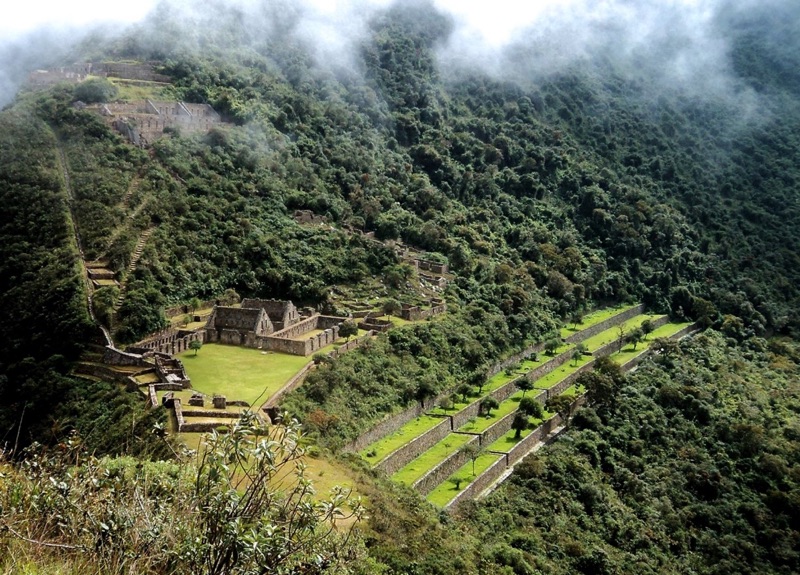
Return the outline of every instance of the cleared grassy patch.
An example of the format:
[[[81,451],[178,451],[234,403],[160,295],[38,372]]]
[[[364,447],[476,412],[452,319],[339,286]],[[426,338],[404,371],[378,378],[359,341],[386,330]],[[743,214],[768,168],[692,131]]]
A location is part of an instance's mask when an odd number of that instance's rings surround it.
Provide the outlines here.
[[[370,445],[359,453],[371,463],[377,463],[392,452],[413,439],[431,429],[443,421],[443,418],[423,415],[409,422],[393,433]]]
[[[474,437],[473,435],[451,433],[446,437],[394,474],[392,477],[395,481],[409,485],[421,477],[427,472],[449,456]]]
[[[484,453],[475,460],[473,475],[473,465],[472,460],[468,462],[449,478],[429,493],[427,497],[428,501],[440,507],[444,506],[478,477],[482,473],[498,460],[504,456],[496,454]],[[451,479],[457,477],[462,477],[463,481],[457,490]]]
[[[512,413],[517,410],[523,392],[518,393],[500,403],[499,407],[492,410],[489,416],[483,415],[477,416],[459,429],[459,431],[474,433],[481,433],[504,417]]]
[[[112,78],[106,78],[110,81],[118,88],[117,100],[134,101],[149,99],[174,99],[171,89],[168,89],[170,85],[152,82],[131,80]]]
[[[193,388],[207,395],[221,394],[232,400],[243,400],[254,406],[262,404],[309,362],[310,358],[270,352],[265,353],[260,350],[217,344],[205,344],[196,355],[192,350],[178,354],[191,380]]]
[[[574,334],[598,324],[627,310],[635,307],[639,304],[633,304],[629,305],[625,305],[593,311],[585,316],[581,322],[576,325],[569,323],[559,331],[561,338],[567,338]]]

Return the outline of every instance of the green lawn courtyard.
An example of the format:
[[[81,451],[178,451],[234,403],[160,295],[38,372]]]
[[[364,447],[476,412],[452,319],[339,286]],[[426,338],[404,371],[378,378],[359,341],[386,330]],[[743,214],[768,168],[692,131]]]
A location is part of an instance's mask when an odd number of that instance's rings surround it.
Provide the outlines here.
[[[221,394],[232,400],[244,400],[254,407],[263,403],[299,371],[312,358],[226,345],[209,343],[203,345],[197,354],[193,351],[187,351],[178,355],[185,367],[192,384],[192,388],[207,395]]]

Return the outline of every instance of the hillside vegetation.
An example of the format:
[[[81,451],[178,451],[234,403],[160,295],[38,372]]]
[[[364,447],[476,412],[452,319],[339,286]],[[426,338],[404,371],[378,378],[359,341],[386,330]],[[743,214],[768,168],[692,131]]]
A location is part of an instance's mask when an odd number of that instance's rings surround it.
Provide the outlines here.
[[[616,383],[613,399],[579,413],[565,438],[522,464],[506,485],[456,518],[440,514],[414,493],[389,483],[347,455],[370,514],[343,551],[354,573],[562,573],[796,572],[798,540],[797,382],[800,293],[800,135],[800,56],[790,23],[799,21],[796,8],[772,5],[726,16],[722,22],[730,41],[731,99],[663,87],[645,66],[634,73],[609,56],[576,62],[550,75],[510,82],[477,70],[444,68],[436,58],[454,23],[426,2],[377,10],[346,66],[322,66],[275,5],[268,25],[256,35],[235,10],[203,13],[215,25],[189,36],[163,11],[126,35],[75,48],[76,57],[154,62],[173,84],[159,92],[179,100],[211,104],[226,121],[194,136],[173,129],[147,149],[133,147],[93,112],[74,105],[86,90],[67,84],[24,94],[0,114],[0,337],[0,432],[5,451],[16,457],[33,442],[57,445],[75,431],[90,453],[163,458],[174,452],[159,438],[165,415],[114,384],[69,376],[71,363],[101,342],[89,316],[72,225],[79,233],[86,260],[105,257],[126,286],[119,310],[113,289],[96,293],[98,315],[123,345],[167,326],[164,307],[235,291],[242,296],[285,299],[328,313],[340,313],[346,301],[424,303],[420,277],[392,248],[399,241],[450,267],[446,315],[394,329],[313,373],[284,403],[323,447],[334,452],[387,415],[461,385],[483,386],[491,365],[535,342],[546,341],[589,310],[617,303],[645,303],[650,311],[698,321],[710,330]],[[291,217],[295,210],[311,210],[328,223],[303,226]],[[167,551],[163,562],[141,568],[160,573],[174,560]]]

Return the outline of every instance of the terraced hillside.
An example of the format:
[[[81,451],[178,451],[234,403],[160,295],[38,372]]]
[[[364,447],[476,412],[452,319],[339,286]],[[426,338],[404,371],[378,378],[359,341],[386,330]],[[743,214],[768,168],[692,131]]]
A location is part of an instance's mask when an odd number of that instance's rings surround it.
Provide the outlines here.
[[[481,480],[484,470],[510,467],[557,426],[559,415],[543,410],[542,416],[530,420],[528,428],[517,433],[512,428],[521,400],[527,394],[543,405],[558,395],[577,397],[583,392],[572,384],[579,375],[591,369],[596,359],[614,353],[618,354],[623,365],[632,367],[638,358],[647,353],[647,345],[638,346],[638,341],[624,347],[632,332],[643,325],[648,326],[649,338],[668,337],[687,329],[688,323],[669,324],[667,316],[642,313],[638,305],[612,310],[600,310],[584,318],[583,322],[561,330],[562,343],[548,355],[532,350],[541,350],[545,344],[538,344],[527,350],[531,355],[516,365],[511,365],[489,378],[476,391],[460,388],[460,392],[440,399],[438,405],[362,449],[361,455],[397,481],[412,486],[424,494],[429,494],[432,502],[443,506],[461,492],[476,495],[474,487],[460,492],[462,486],[483,485],[487,480]]]

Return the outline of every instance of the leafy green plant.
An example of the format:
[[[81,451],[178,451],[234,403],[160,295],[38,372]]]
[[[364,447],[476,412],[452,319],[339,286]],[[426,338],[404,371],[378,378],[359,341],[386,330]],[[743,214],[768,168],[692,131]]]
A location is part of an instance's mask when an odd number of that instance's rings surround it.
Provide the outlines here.
[[[357,520],[364,514],[360,502],[338,487],[327,499],[317,498],[302,461],[305,454],[297,421],[283,426],[263,426],[253,414],[247,414],[226,433],[212,432],[195,456],[185,454],[179,463],[139,463],[131,459],[97,459],[87,454],[76,436],[53,451],[31,448],[21,466],[12,469],[13,488],[0,490],[0,504],[4,510],[0,524],[8,535],[0,544],[20,551],[27,546],[49,549],[66,556],[89,556],[101,572],[245,574],[270,572],[333,571],[353,552],[352,528],[337,527],[350,518]]]

